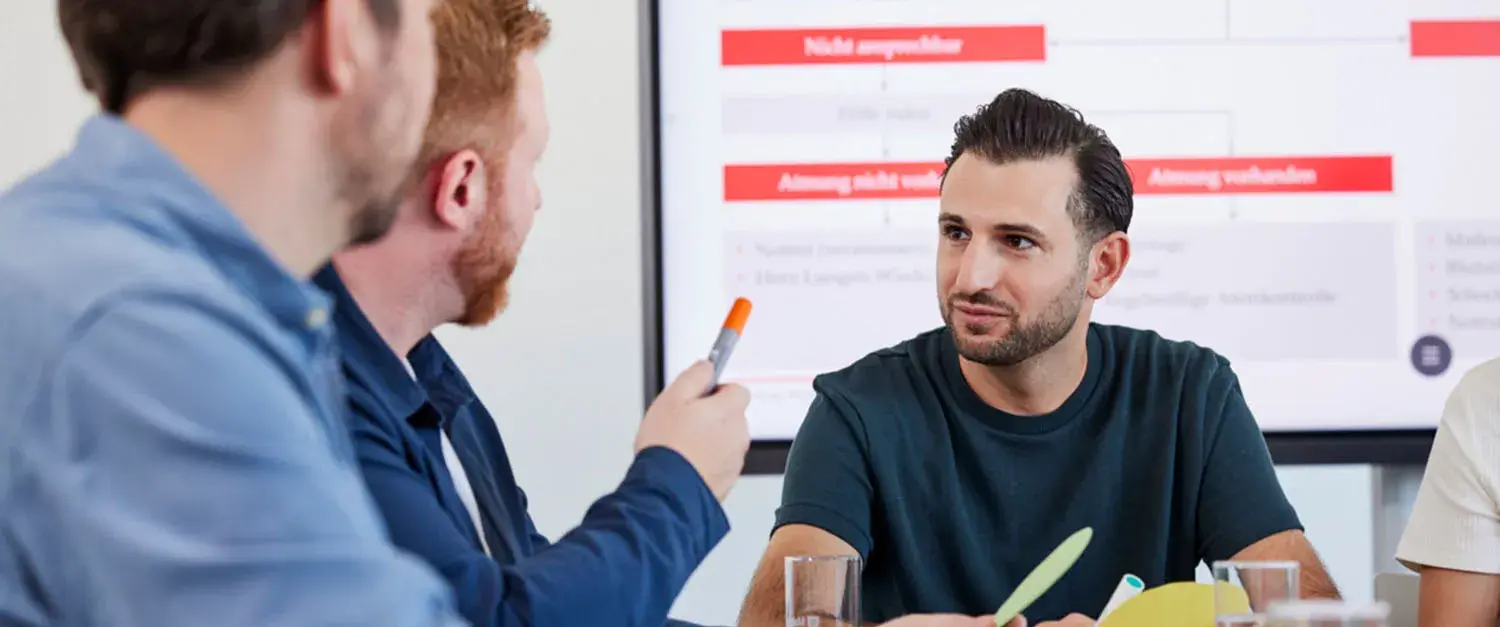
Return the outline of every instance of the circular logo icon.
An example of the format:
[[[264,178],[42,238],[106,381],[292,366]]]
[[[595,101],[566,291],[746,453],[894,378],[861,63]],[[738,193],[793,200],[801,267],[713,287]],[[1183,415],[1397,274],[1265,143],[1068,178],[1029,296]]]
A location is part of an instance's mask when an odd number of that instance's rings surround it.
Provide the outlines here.
[[[1452,360],[1452,350],[1450,345],[1440,337],[1430,335],[1419,338],[1413,345],[1411,351],[1411,359],[1413,367],[1420,373],[1427,376],[1436,376],[1442,374],[1450,367]]]

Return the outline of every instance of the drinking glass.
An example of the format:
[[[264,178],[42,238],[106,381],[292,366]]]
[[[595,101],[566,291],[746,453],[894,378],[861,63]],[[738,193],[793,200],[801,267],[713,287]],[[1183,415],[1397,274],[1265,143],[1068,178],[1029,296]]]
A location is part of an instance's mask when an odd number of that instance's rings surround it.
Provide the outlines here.
[[[1382,601],[1365,603],[1320,599],[1277,601],[1268,607],[1266,627],[1386,627],[1390,610],[1388,604]]]
[[[838,555],[834,556],[790,556],[785,559],[785,610],[787,627],[860,627],[860,581],[862,566],[859,556]]]
[[[1268,607],[1275,602],[1299,599],[1300,565],[1297,561],[1219,561],[1211,565],[1215,582],[1215,619],[1217,627],[1259,627],[1264,624]]]

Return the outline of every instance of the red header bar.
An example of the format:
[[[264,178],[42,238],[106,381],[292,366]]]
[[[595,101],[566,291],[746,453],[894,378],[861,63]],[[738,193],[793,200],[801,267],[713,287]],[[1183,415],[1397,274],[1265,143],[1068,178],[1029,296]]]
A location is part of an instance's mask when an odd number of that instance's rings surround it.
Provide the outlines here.
[[[915,162],[909,163],[792,164],[782,165],[729,165],[724,168],[725,200],[732,201],[830,200],[933,198],[938,196],[944,165],[940,162]]]
[[[723,66],[974,62],[1043,61],[1046,55],[1045,28],[1039,25],[1020,26],[936,27],[726,30],[721,32],[721,61]]]
[[[1212,194],[1389,192],[1393,190],[1392,156],[1277,157],[1126,159],[1136,195],[1189,195]],[[725,200],[729,202],[937,198],[945,166],[940,162],[861,163],[730,165],[724,167]]]
[[[1393,188],[1392,158],[1388,156],[1332,156],[1328,157],[1264,157],[1165,159],[1127,159],[1136,195],[1283,193],[1391,192]]]
[[[1412,57],[1479,57],[1500,56],[1500,20],[1469,20],[1465,21],[1413,21],[1410,25],[1410,45]]]

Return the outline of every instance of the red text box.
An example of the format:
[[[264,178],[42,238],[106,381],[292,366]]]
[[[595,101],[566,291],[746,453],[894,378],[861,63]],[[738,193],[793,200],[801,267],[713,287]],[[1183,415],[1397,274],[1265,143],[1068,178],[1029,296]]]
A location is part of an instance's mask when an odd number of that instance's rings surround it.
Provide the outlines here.
[[[837,200],[933,198],[938,197],[944,165],[940,162],[899,162],[893,163],[779,164],[755,165],[729,165],[724,168],[725,201]]]
[[[724,66],[976,62],[1043,61],[1046,55],[1045,28],[1039,25],[1018,26],[954,26],[885,28],[725,30],[721,32],[721,61]]]
[[[1487,57],[1500,56],[1500,20],[1452,20],[1448,21],[1413,21],[1410,26],[1410,44],[1412,57]]]
[[[1310,193],[1391,192],[1393,187],[1392,157],[1388,156],[1295,156],[1288,157],[1187,158],[1177,159],[1127,159],[1136,195]]]

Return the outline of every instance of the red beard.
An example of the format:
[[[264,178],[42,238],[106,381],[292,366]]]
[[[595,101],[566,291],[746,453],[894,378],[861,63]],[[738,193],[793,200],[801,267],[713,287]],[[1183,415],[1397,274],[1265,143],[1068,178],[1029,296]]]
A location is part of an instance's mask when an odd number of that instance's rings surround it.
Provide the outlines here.
[[[454,272],[465,301],[464,312],[456,322],[464,326],[482,326],[493,320],[504,308],[508,300],[508,282],[515,268],[515,256],[506,247],[504,242],[508,229],[499,208],[494,208],[486,213],[478,230],[466,242],[454,261]]]

